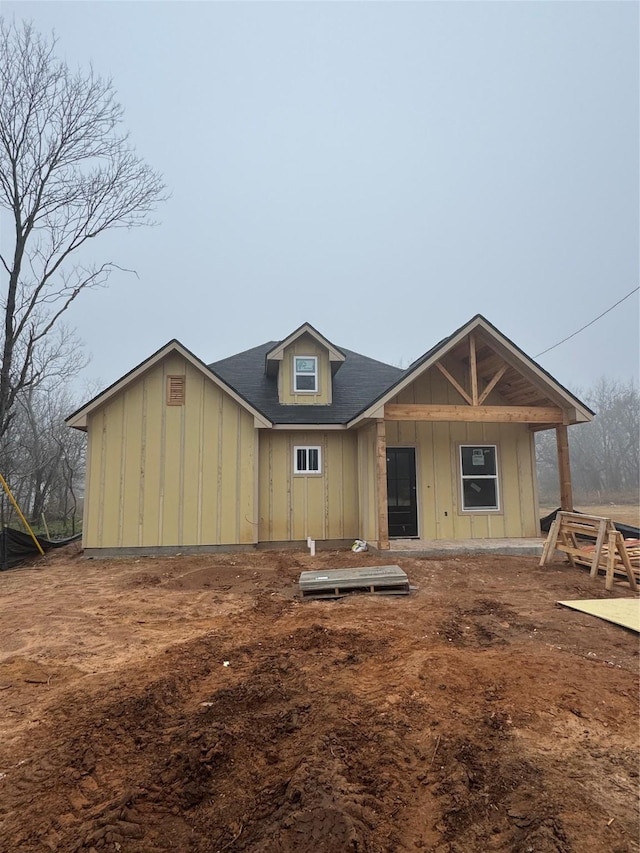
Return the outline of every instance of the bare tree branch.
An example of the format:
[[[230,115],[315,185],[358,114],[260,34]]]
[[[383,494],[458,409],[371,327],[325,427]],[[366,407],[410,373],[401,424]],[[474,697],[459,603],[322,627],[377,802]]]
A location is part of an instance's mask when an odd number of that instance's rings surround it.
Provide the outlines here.
[[[13,248],[0,257],[0,271],[7,274],[0,345],[0,439],[10,425],[13,407],[21,391],[38,385],[50,374],[67,370],[57,362],[69,355],[65,347],[48,345],[48,339],[67,310],[84,290],[105,285],[116,264],[109,262],[85,264],[74,261],[89,242],[112,228],[149,226],[151,213],[166,196],[162,177],[137,156],[122,128],[123,111],[115,96],[112,82],[89,71],[74,71],[55,56],[55,38],[44,38],[29,24],[8,23],[0,18],[0,207],[7,211],[12,221]]]

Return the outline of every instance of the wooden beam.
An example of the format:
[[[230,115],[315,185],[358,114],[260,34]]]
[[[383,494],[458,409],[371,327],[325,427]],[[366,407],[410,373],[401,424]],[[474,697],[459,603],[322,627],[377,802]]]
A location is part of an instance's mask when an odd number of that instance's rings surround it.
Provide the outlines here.
[[[561,408],[551,407],[479,406],[448,405],[394,404],[386,404],[384,408],[385,420],[394,421],[434,421],[530,423],[562,424],[563,414]]]
[[[573,512],[573,501],[571,475],[567,426],[561,423],[556,426],[556,437],[559,479],[560,483],[560,501],[562,510],[568,512]]]
[[[470,378],[472,402],[473,406],[479,406],[478,393],[478,379],[477,370],[476,347],[476,341],[475,336],[472,332],[469,337]]]
[[[466,401],[470,405],[472,405],[472,399],[447,369],[443,366],[441,362],[437,362],[436,366],[454,388]]]
[[[379,550],[388,550],[390,546],[389,542],[388,525],[387,469],[387,459],[386,428],[384,419],[377,419],[376,424],[376,470],[377,490],[378,544]]]
[[[491,392],[495,387],[502,377],[508,368],[508,367],[505,363],[496,373],[492,378],[480,396],[478,400],[478,405],[482,405]]]

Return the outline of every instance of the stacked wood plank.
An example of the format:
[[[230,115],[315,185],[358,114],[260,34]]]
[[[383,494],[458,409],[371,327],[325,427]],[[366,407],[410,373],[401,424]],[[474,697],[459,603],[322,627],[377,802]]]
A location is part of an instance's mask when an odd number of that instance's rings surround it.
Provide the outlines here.
[[[627,546],[621,533],[617,531],[613,522],[607,518],[560,511],[550,529],[539,565],[543,566],[551,560],[555,550],[565,553],[571,565],[584,565],[590,567],[590,577],[596,577],[600,571],[605,571],[605,587],[609,592],[613,587],[615,575],[626,577],[632,589],[637,591],[640,578],[640,542],[632,539]],[[595,545],[578,540],[595,539]]]
[[[628,557],[637,579],[640,579],[640,539],[624,539],[624,544]],[[616,573],[626,574],[620,558],[616,550],[615,557],[615,569]],[[592,555],[595,551],[595,544],[591,545],[585,544],[582,548],[586,553]],[[604,543],[602,550],[602,558],[608,557],[609,548],[608,543]],[[575,562],[581,562],[578,558]],[[591,558],[588,563],[591,565]]]

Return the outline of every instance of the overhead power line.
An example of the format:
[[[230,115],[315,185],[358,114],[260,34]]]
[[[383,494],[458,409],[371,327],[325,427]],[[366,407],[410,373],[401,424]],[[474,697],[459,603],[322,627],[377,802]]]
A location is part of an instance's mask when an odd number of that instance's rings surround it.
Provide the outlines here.
[[[639,290],[640,290],[640,286],[638,286],[588,323],[579,329],[552,346],[533,357],[538,358],[559,346],[577,335],[593,324],[611,311]]]

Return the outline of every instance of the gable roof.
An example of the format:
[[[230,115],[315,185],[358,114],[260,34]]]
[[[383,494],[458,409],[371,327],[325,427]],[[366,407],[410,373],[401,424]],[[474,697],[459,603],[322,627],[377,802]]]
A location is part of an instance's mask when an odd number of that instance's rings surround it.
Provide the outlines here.
[[[332,374],[334,374],[346,358],[345,353],[333,344],[319,332],[309,323],[306,322],[292,332],[288,337],[281,341],[276,343],[265,355],[265,370],[270,375],[275,375],[277,372],[277,362],[281,361],[284,357],[284,350],[302,336],[308,335],[328,351]]]
[[[229,385],[196,356],[176,339],[173,339],[166,344],[111,385],[102,391],[66,418],[65,422],[68,426],[81,430],[86,430],[88,415],[114,397],[128,385],[141,376],[171,353],[175,352],[182,356],[199,371],[223,390],[251,414],[253,415],[261,426],[268,427],[272,425],[269,420],[240,393],[234,388]]]
[[[472,332],[479,329],[484,332],[506,361],[545,392],[561,407],[575,409],[576,422],[587,422],[596,414],[531,358],[512,341],[504,335],[482,315],[478,314],[417,359],[406,369],[396,383],[383,391],[365,407],[347,425],[352,426],[373,415],[381,407],[457,346]]]
[[[402,376],[402,370],[346,349],[340,350],[344,358],[340,370],[333,376],[332,405],[281,405],[278,400],[277,377],[265,373],[264,366],[267,355],[281,344],[271,341],[212,364],[208,367],[249,401],[271,421],[280,424],[337,424],[344,425],[372,400]]]
[[[87,424],[87,416],[172,352],[177,352],[211,381],[220,387],[255,418],[256,426],[269,427],[274,425],[351,427],[371,417],[379,417],[381,407],[445,356],[461,346],[470,332],[479,331],[488,346],[535,388],[566,411],[570,409],[573,422],[589,421],[595,413],[563,386],[479,313],[421,356],[405,370],[395,367],[346,349],[338,349],[306,322],[283,341],[270,341],[248,350],[207,365],[174,338],[122,377],[66,418],[66,423],[71,427],[84,430]],[[332,405],[282,405],[278,399],[277,376],[265,371],[265,365],[270,357],[277,359],[279,353],[302,334],[312,334],[315,339],[332,350],[341,369],[333,376]]]

